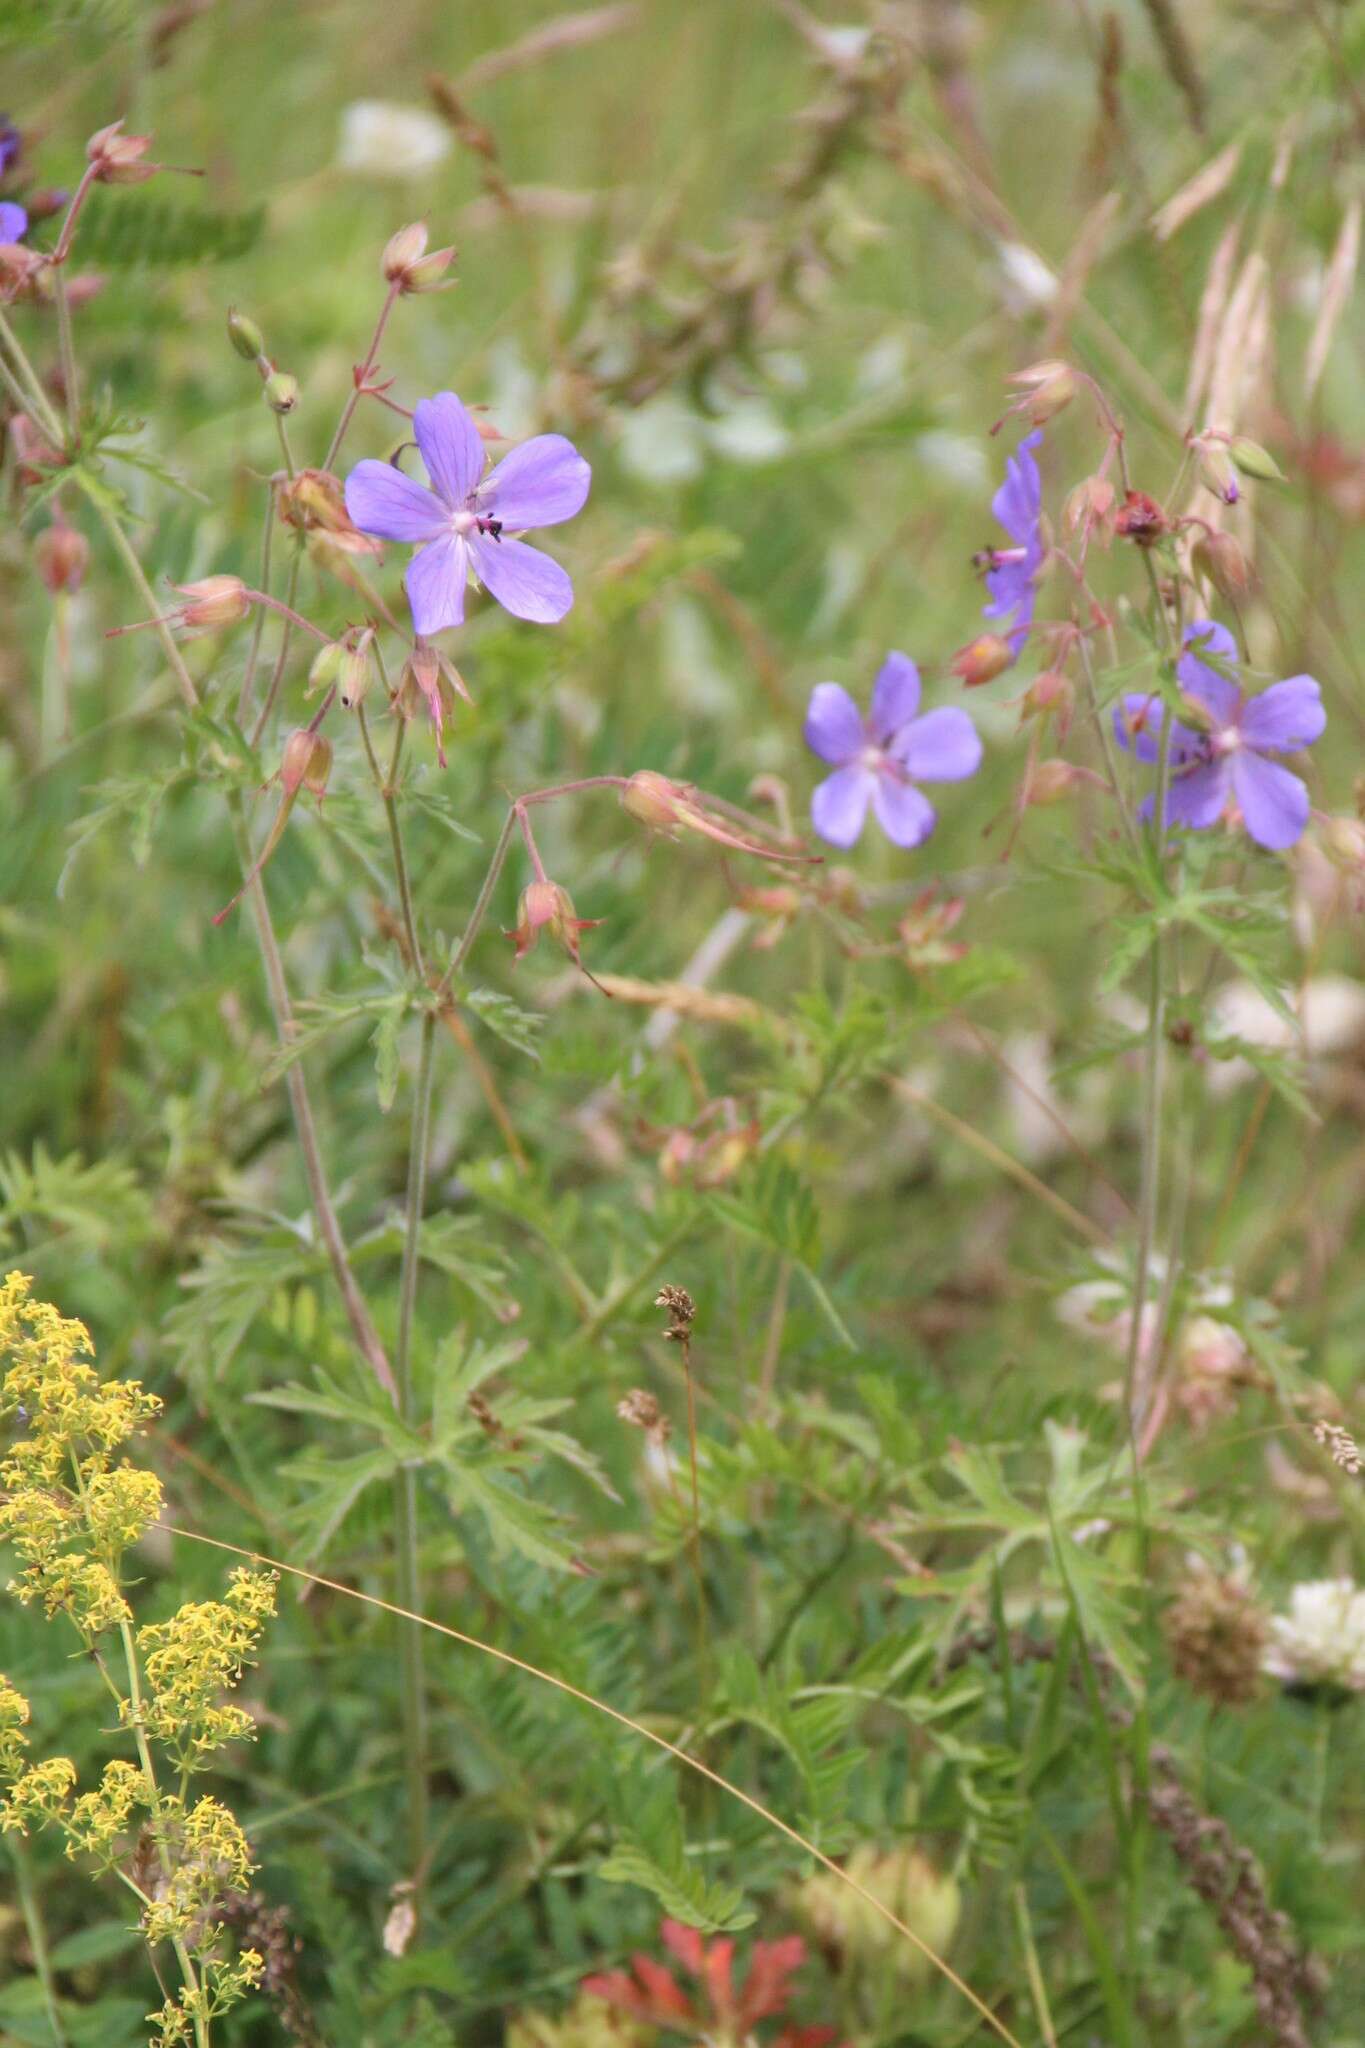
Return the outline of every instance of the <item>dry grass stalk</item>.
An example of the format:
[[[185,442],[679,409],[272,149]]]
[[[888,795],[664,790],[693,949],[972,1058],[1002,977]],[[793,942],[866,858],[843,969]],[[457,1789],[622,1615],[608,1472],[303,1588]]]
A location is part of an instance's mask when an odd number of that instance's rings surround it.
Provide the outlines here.
[[[1241,143],[1232,143],[1212,158],[1152,215],[1151,226],[1158,240],[1167,241],[1193,216],[1215,200],[1228,188],[1240,164],[1242,153]]]
[[[547,57],[600,40],[635,26],[641,13],[638,5],[628,3],[607,5],[553,18],[514,42],[474,60],[461,75],[459,83],[463,92],[473,91],[508,73],[528,68]]]
[[[1353,292],[1358,261],[1361,230],[1362,204],[1360,196],[1355,194],[1347,205],[1325,277],[1320,305],[1306,355],[1304,375],[1304,399],[1311,404],[1326,363],[1337,328]]]

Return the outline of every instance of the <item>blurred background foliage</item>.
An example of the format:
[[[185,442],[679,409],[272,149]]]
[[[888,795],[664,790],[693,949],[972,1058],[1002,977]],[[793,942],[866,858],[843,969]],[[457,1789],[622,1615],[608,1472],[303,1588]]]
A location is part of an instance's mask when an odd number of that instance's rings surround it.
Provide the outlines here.
[[[1148,1734],[1261,1861],[1270,1895],[1332,1967],[1325,2041],[1360,2039],[1360,1710],[1265,1693],[1235,1714],[1175,1678],[1157,1614],[1194,1548],[1228,1569],[1243,1550],[1265,1595],[1351,1567],[1352,1521],[1283,1418],[1305,1372],[1348,1404],[1358,1372],[1363,1005],[1357,919],[1310,921],[1322,864],[1300,863],[1258,975],[1336,977],[1331,1059],[1265,1052],[1263,1072],[1221,1086],[1210,1014],[1233,967],[1216,960],[1178,1073],[1195,1264],[1227,1268],[1260,1374],[1202,1434],[1174,1425],[1153,1462],[1146,1537],[1085,1550],[1118,1439],[1112,1355],[1051,1305],[1130,1224],[1137,1087],[1127,1016],[1104,981],[1114,893],[1078,862],[1107,828],[1094,794],[1015,820],[1025,754],[1012,673],[973,697],[988,764],[913,858],[867,840],[846,865],[878,951],[836,899],[784,923],[743,894],[758,878],[699,844],[648,843],[607,795],[548,812],[541,849],[586,918],[593,973],[666,983],[708,946],[712,985],[761,1006],[742,1021],[606,1000],[544,947],[517,968],[492,923],[477,946],[462,1044],[442,1038],[416,1363],[430,1401],[481,1388],[505,1423],[426,1472],[427,1606],[704,1750],[828,1848],[914,1843],[935,1940],[1026,2041],[1045,2037],[1027,1971],[1036,1940],[1058,2040],[1252,2039],[1251,1991],[1143,1805]],[[401,398],[453,388],[510,434],[567,431],[594,464],[593,499],[558,547],[579,592],[567,626],[544,634],[479,606],[455,653],[469,687],[441,773],[424,726],[411,732],[403,819],[426,931],[459,936],[512,793],[646,766],[805,818],[812,775],[799,730],[811,684],[833,676],[861,697],[889,646],[921,661],[930,702],[956,694],[947,659],[975,631],[1007,372],[1065,352],[1098,377],[1126,424],[1134,480],[1162,499],[1180,466],[1186,381],[1209,269],[1231,227],[1270,263],[1273,360],[1245,420],[1290,478],[1255,511],[1261,587],[1244,621],[1259,666],[1319,675],[1332,719],[1315,800],[1349,813],[1361,719],[1362,352],[1349,310],[1312,396],[1303,366],[1343,219],[1359,196],[1365,13],[1358,5],[932,3],[822,21],[796,1],[644,0],[583,15],[526,0],[182,4],[11,0],[0,23],[3,91],[33,187],[73,185],[85,135],[119,114],[197,178],[100,193],[80,256],[105,282],[76,318],[87,384],[149,466],[112,463],[152,584],[257,570],[275,427],[223,326],[238,304],[302,391],[288,428],[299,459],[320,462],[379,306],[382,244],[411,217],[459,247],[457,290],[397,307],[381,356]],[[247,636],[189,647],[208,711],[186,734],[153,636],[101,637],[140,614],[97,530],[85,587],[54,605],[32,571],[35,530],[11,456],[0,545],[0,1029],[4,1254],[169,1403],[150,1445],[181,1522],[388,1596],[387,1494],[360,1484],[380,1433],[308,1214],[249,921],[210,922],[239,881],[221,785],[256,785],[278,765],[279,731],[250,762],[230,728]],[[262,1730],[231,1788],[270,1900],[291,1910],[302,1990],[324,2041],[484,2041],[529,2006],[548,2041],[579,1978],[651,1943],[659,1909],[816,1936],[799,2015],[864,2040],[965,2042],[974,2017],[949,1988],[799,1903],[799,1853],[575,1706],[448,1644],[432,1651],[434,1834],[419,1935],[401,1957],[379,1941],[406,1860],[389,1628],[319,1590],[285,1603],[251,1687]],[[393,1333],[413,1060],[407,1025],[380,1106],[373,995],[387,958],[383,825],[349,727],[326,801],[297,808],[268,879],[297,999],[328,1003],[306,1055],[330,1173],[382,1331]],[[681,1381],[652,1298],[665,1279],[697,1297],[710,1643],[697,1658],[683,1508],[615,1405],[647,1386],[682,1428]],[[153,1993],[117,1916],[38,1846],[73,2041],[132,2042]],[[102,1712],[92,1675],[7,1606],[0,1655],[55,1747],[88,1752]],[[1,2040],[47,2041],[18,1919],[0,1907]],[[1104,445],[1079,403],[1049,432],[1044,475],[1052,519]],[[168,1536],[145,1559],[150,1606],[218,1584],[220,1559]],[[1109,1671],[1140,1673],[1142,1743],[1122,1763],[1079,1634]],[[966,909],[931,965],[895,928],[932,884]],[[1080,1230],[923,1109],[926,1096],[1039,1178],[1091,1227]],[[364,598],[310,563],[299,603],[332,630],[363,615]],[[1225,150],[1222,184],[1165,237],[1152,215]],[[362,407],[343,464],[396,446],[398,421]],[[1142,601],[1131,554],[1094,567],[1105,602]],[[227,2037],[277,2039],[278,2009],[258,2000]],[[283,725],[299,720],[307,660],[297,648],[284,678]],[[20,307],[15,326],[51,361],[47,316]],[[311,1411],[319,1372],[353,1404]],[[1066,1655],[1013,1654],[1017,1628]]]

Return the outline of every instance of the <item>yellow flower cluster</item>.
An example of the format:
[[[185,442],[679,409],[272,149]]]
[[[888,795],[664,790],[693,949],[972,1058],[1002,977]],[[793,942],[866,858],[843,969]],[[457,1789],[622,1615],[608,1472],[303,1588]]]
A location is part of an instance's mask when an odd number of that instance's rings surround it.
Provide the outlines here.
[[[101,1382],[88,1358],[93,1348],[84,1325],[31,1298],[28,1278],[12,1272],[0,1288],[0,1350],[9,1360],[0,1387],[0,1419],[13,1414],[25,1428],[0,1461],[0,1481],[8,1495],[0,1504],[0,1537],[8,1537],[25,1566],[13,1588],[23,1602],[41,1599],[48,1616],[66,1613],[87,1641],[132,1618],[116,1577],[122,1554],[161,1513],[161,1489],[156,1477],[111,1456],[159,1410],[160,1402],[134,1382]]]
[[[147,1804],[147,1788],[141,1771],[127,1760],[111,1760],[106,1766],[98,1789],[77,1799],[65,1819],[66,1855],[71,1858],[86,1852],[107,1866],[118,1854],[120,1838],[127,1834],[134,1807]]]
[[[144,1708],[144,1726],[149,1735],[162,1742],[183,1770],[201,1769],[211,1754],[228,1741],[253,1735],[255,1725],[243,1708],[219,1703],[219,1694],[238,1680],[255,1647],[265,1621],[274,1614],[277,1574],[235,1569],[225,1600],[184,1604],[167,1623],[144,1626],[138,1633],[138,1647],[144,1654],[149,1696]]]
[[[214,1907],[226,1890],[247,1891],[252,1867],[247,1841],[235,1817],[217,1800],[205,1796],[186,1812],[173,1800],[163,1802],[168,1837],[176,1860],[162,1892],[144,1910],[144,1926],[149,1943],[178,1939],[193,1951],[208,1948],[212,1939]]]
[[[100,1633],[117,1627],[122,1643],[95,1654],[118,1699],[122,1722],[138,1734],[139,1761],[110,1760],[96,1789],[73,1799],[77,1771],[66,1757],[27,1763],[29,1702],[1,1675],[0,1686],[0,1833],[53,1822],[64,1833],[68,1857],[89,1856],[106,1869],[122,1859],[130,1837],[143,1826],[160,1868],[153,1896],[144,1896],[144,1928],[149,1944],[173,1943],[184,1975],[183,1989],[153,2016],[159,2048],[205,2039],[208,2023],[259,1981],[265,1964],[254,1949],[225,1960],[218,1906],[226,1891],[247,1891],[252,1867],[248,1844],[232,1813],[212,1797],[189,1806],[160,1787],[151,1744],[160,1745],[180,1774],[197,1769],[226,1741],[255,1732],[250,1716],[221,1696],[239,1680],[275,1607],[276,1574],[237,1569],[222,1600],[186,1603],[168,1621],[132,1631],[133,1614],[120,1584],[124,1554],[161,1515],[160,1481],[116,1455],[162,1405],[136,1382],[101,1382],[90,1362],[92,1343],[83,1325],[32,1299],[29,1280],[13,1272],[0,1287],[0,1422],[13,1417],[22,1432],[0,1459],[0,1539],[10,1541],[23,1567],[11,1589],[23,1603],[40,1600],[48,1615],[67,1614],[92,1650]],[[120,1650],[127,1667],[126,1697],[112,1675]]]

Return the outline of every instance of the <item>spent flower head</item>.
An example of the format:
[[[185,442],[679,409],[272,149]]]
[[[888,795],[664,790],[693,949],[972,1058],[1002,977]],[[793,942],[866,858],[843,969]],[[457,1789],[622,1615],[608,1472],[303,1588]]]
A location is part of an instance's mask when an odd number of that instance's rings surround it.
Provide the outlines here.
[[[1238,666],[1235,640],[1226,627],[1203,619],[1187,626],[1176,674],[1188,704],[1187,720],[1172,720],[1168,750],[1170,774],[1165,822],[1203,830],[1221,822],[1234,801],[1250,837],[1267,850],[1282,850],[1297,843],[1309,821],[1310,804],[1306,784],[1273,756],[1298,753],[1320,738],[1327,724],[1318,683],[1303,673],[1249,697],[1234,678]],[[1113,713],[1119,744],[1147,764],[1159,761],[1166,708],[1156,695],[1129,693]],[[1141,814],[1151,816],[1155,798],[1146,798]]]
[[[416,405],[414,434],[431,483],[428,489],[390,463],[366,459],[351,472],[345,490],[348,515],[362,532],[419,547],[406,572],[406,589],[416,632],[423,637],[463,623],[466,586],[474,577],[513,615],[532,622],[557,624],[573,606],[573,587],[566,573],[550,558],[515,536],[529,529],[558,524],[576,515],[587,498],[591,479],[589,464],[563,435],[540,435],[515,449],[484,477],[484,441],[471,414],[453,392],[443,392]]]
[[[869,804],[892,843],[908,849],[920,845],[934,829],[936,813],[915,783],[966,779],[976,772],[982,757],[981,740],[969,715],[958,707],[941,707],[918,716],[921,690],[918,668],[905,654],[894,652],[885,659],[874,683],[869,714],[864,716],[848,693],[836,682],[819,683],[812,693],[803,732],[808,747],[837,771],[817,786],[812,801],[812,822],[818,835],[840,848],[852,847],[863,831]]]

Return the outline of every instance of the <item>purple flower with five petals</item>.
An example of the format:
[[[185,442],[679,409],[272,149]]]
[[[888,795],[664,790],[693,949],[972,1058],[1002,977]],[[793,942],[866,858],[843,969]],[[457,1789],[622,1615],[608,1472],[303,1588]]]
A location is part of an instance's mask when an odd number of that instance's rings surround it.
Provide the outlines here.
[[[484,444],[472,416],[454,393],[444,392],[416,406],[413,431],[432,486],[427,489],[390,463],[365,459],[350,473],[345,490],[347,512],[356,527],[374,537],[419,545],[404,577],[415,630],[424,637],[463,623],[465,589],[472,573],[504,608],[523,620],[556,624],[574,603],[571,579],[555,561],[513,535],[567,520],[580,510],[589,492],[591,467],[563,435],[540,435],[516,448],[484,477]]]
[[[1234,798],[1250,837],[1267,850],[1280,850],[1296,844],[1309,821],[1310,801],[1305,782],[1270,756],[1297,753],[1321,738],[1326,722],[1318,683],[1305,673],[1277,683],[1249,698],[1223,669],[1237,669],[1236,643],[1225,626],[1198,620],[1187,627],[1176,675],[1187,699],[1207,715],[1207,729],[1171,721],[1166,821],[1201,830],[1218,823]],[[1164,705],[1155,695],[1128,694],[1114,712],[1114,727],[1120,745],[1148,763],[1159,760]],[[1155,799],[1148,797],[1141,810],[1150,817]],[[1217,669],[1203,656],[1212,655],[1220,665]]]
[[[1015,454],[1007,459],[1005,479],[993,498],[992,512],[1014,543],[1013,547],[985,551],[985,579],[991,601],[982,609],[985,618],[1009,622],[1002,632],[1016,657],[1025,642],[1033,617],[1037,579],[1045,554],[1041,530],[1042,496],[1040,472],[1032,451],[1042,441],[1042,433],[1036,430],[1021,441]]]
[[[869,803],[888,838],[899,847],[914,848],[934,830],[936,812],[914,783],[962,780],[974,774],[982,758],[982,744],[969,714],[957,707],[942,707],[918,716],[921,688],[917,667],[904,653],[892,652],[876,676],[868,717],[841,686],[830,681],[815,685],[803,729],[806,744],[836,771],[817,786],[812,798],[812,820],[817,834],[836,847],[850,848],[862,833]]]
[[[26,210],[16,202],[0,200],[0,246],[8,246],[20,243],[28,230],[29,222]]]

